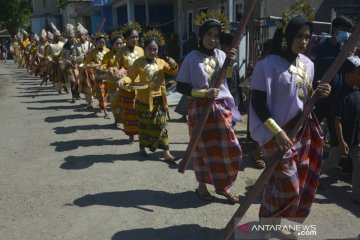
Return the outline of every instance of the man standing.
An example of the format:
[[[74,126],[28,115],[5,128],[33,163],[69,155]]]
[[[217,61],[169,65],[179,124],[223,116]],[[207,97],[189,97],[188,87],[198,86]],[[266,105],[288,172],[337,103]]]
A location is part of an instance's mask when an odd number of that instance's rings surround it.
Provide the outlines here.
[[[76,43],[71,53],[71,57],[73,62],[78,65],[82,65],[84,60],[87,53],[92,47],[92,45],[90,41],[88,41],[88,32],[79,22],[76,29],[76,33],[80,41]],[[85,93],[85,98],[88,104],[88,108],[92,108],[93,100],[92,95],[86,94]],[[81,71],[83,70],[78,69]]]
[[[338,54],[349,37],[352,27],[352,21],[344,16],[336,17],[332,22],[332,37],[324,42],[319,44],[314,50],[315,60],[314,62],[315,72],[313,83],[314,90],[317,85],[319,80],[321,80],[328,69]],[[342,77],[340,72],[338,72],[331,82],[331,92],[329,96],[323,99],[319,100],[315,107],[315,113],[320,123],[326,117],[330,136],[330,139],[335,136],[334,133],[334,119],[332,116],[332,101],[334,94],[338,88],[342,85]]]

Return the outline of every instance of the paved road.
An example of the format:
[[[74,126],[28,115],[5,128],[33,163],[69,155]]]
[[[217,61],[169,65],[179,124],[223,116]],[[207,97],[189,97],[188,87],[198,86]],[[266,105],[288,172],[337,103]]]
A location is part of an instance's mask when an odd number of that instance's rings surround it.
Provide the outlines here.
[[[162,155],[159,151],[146,158],[139,157],[137,143],[128,146],[125,134],[112,126],[112,120],[103,119],[97,111],[87,111],[84,99],[71,105],[69,95],[59,95],[50,87],[39,87],[40,80],[28,75],[24,69],[19,69],[12,63],[0,64],[0,150],[0,240],[127,240],[138,239],[161,240],[203,240],[222,239],[219,230],[224,227],[239,205],[230,205],[221,197],[209,204],[198,199],[194,192],[197,184],[192,170],[186,171],[184,175],[178,173],[175,166],[169,165],[161,159]],[[317,224],[317,237],[310,237],[302,239],[353,239],[360,231],[360,207],[349,200],[350,185],[341,179],[336,170],[322,178],[322,182],[326,189],[319,192],[311,213],[305,224]],[[243,138],[245,123],[236,127],[245,153],[243,164],[244,171],[240,172],[234,189],[243,196],[247,193],[262,171],[254,168],[246,153],[254,146],[245,142]],[[171,145],[171,149],[176,156],[181,156],[186,148],[189,139],[186,124],[171,120],[168,126]],[[259,206],[258,202],[249,209],[245,221],[256,221]],[[171,108],[170,116],[174,119],[180,118]]]

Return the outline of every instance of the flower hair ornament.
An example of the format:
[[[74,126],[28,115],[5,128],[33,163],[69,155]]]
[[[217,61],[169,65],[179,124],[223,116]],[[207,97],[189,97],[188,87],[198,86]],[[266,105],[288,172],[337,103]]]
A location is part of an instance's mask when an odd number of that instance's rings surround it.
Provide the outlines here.
[[[116,37],[120,37],[123,41],[123,35],[122,37],[123,33],[121,30],[117,30],[113,32],[112,32],[110,36],[111,41],[112,40]]]
[[[94,34],[93,33],[92,38],[96,40],[96,39],[100,38],[104,38],[106,41],[108,39],[108,35],[106,33],[100,32],[98,32]]]
[[[141,37],[141,42],[145,42],[147,40],[145,39],[152,38],[156,40],[154,41],[156,41],[158,45],[163,45],[165,44],[165,40],[160,31],[155,29],[150,29],[152,30],[149,30],[144,33],[142,39]]]
[[[134,28],[138,33],[142,32],[142,28],[140,24],[133,20],[129,22],[125,24],[124,24],[120,30],[123,33],[127,32],[130,28]]]
[[[205,12],[200,12],[196,17],[194,21],[194,22],[197,26],[201,26],[202,25],[206,22],[211,20],[215,21],[219,23],[221,27],[221,31],[224,32],[229,32],[230,30],[230,24],[228,20],[221,11],[220,9],[209,9]]]
[[[282,30],[283,35],[284,35],[288,24],[292,18],[297,16],[301,16],[308,20],[309,21],[313,21],[315,16],[314,15],[314,9],[311,4],[311,3],[304,0],[297,0],[297,1],[293,3],[290,7],[290,9],[287,9],[283,12],[281,20],[277,22],[277,28]],[[285,36],[283,36],[282,40],[281,45],[282,50],[284,51],[288,48]]]

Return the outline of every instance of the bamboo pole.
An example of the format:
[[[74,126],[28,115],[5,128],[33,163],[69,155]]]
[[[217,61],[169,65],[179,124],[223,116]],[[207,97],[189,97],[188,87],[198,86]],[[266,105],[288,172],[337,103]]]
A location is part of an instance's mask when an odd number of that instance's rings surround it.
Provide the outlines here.
[[[104,18],[103,17],[102,21],[99,26],[97,31],[98,33],[101,32],[104,26],[106,19]]]
[[[208,99],[208,102],[202,115],[199,126],[196,126],[192,135],[191,134],[190,142],[187,148],[183,158],[179,165],[178,170],[180,173],[184,173],[190,160],[190,156],[195,149],[199,141],[207,120],[213,103],[214,99]],[[252,13],[255,6],[257,0],[248,0],[244,12],[244,14],[241,19],[233,40],[231,44],[231,48],[237,48],[239,45],[244,31]],[[214,88],[219,88],[225,78],[226,72],[226,68],[229,66],[230,60],[229,58],[226,58],[224,62],[223,66],[219,74],[216,79]]]
[[[229,222],[226,226],[224,230],[225,240],[228,240],[232,235],[236,227],[243,217],[253,202],[254,202],[266,183],[270,178],[278,163],[284,154],[284,151],[278,150],[268,161],[269,163],[256,182],[253,189],[251,191],[245,198]],[[330,83],[333,78],[336,74],[343,63],[349,55],[353,50],[360,38],[360,26],[358,26],[352,34],[342,50],[337,56],[323,77],[320,83]],[[313,111],[314,105],[321,95],[316,91],[308,102],[304,106],[304,108],[296,122],[291,131],[289,131],[288,135],[290,139],[294,139],[298,131],[301,127],[307,118],[309,114]]]

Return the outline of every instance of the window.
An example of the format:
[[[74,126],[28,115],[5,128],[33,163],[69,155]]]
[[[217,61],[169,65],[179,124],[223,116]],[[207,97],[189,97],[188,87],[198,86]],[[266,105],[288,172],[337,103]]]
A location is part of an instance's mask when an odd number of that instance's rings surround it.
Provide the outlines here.
[[[241,18],[243,14],[244,9],[243,8],[243,3],[241,2],[242,3],[238,2],[240,3],[236,3],[234,9],[234,17],[236,21],[240,21]]]
[[[189,37],[190,35],[193,31],[193,13],[192,11],[188,11],[188,22],[187,27],[188,25],[187,34]]]

